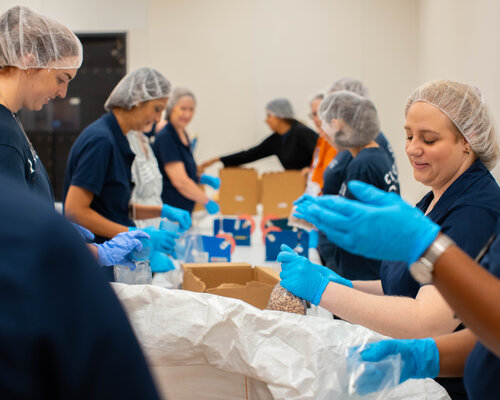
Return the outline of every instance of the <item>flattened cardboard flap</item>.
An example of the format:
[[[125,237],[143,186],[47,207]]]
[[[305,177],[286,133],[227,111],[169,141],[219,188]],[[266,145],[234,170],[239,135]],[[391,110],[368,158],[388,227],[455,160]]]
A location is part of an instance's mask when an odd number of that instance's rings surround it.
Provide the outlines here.
[[[304,193],[306,182],[304,177],[300,171],[290,170],[287,171],[266,173],[262,175],[261,186],[261,202],[263,206],[263,215],[273,214],[283,218],[288,217],[292,209],[294,201]]]
[[[258,196],[259,189],[258,184],[258,177],[257,173],[254,169],[242,168],[223,168],[220,172],[221,185],[219,191],[219,203],[222,214],[227,215],[233,215],[248,214],[255,215],[257,212]]]

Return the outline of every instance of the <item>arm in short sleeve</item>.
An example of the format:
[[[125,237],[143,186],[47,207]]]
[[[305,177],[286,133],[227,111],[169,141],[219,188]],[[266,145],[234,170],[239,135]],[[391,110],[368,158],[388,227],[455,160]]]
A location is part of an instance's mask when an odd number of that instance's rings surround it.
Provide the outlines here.
[[[452,238],[459,247],[471,257],[474,259],[490,237],[495,231],[497,221],[497,217],[490,211],[481,207],[471,206],[461,206],[452,210],[446,219],[442,226],[442,232]]]
[[[258,145],[246,150],[226,156],[220,158],[221,161],[226,167],[231,166],[235,166],[244,164],[259,160],[266,157],[276,154],[276,148],[274,143],[276,139],[275,140],[274,134],[267,138]]]
[[[22,157],[18,150],[8,145],[0,144],[0,171],[3,173],[1,174],[9,177],[18,182],[26,183],[25,165]]]
[[[105,183],[110,159],[113,152],[113,146],[111,142],[104,138],[99,138],[88,143],[82,150],[72,175],[70,184],[87,190],[91,192],[95,195],[99,195]]]

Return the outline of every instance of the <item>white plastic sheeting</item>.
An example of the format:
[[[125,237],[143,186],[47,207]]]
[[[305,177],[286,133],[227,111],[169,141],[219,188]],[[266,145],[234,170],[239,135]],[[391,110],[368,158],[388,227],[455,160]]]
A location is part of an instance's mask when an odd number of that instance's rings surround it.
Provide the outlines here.
[[[263,311],[241,301],[213,295],[179,290],[170,290],[149,285],[127,285],[113,283],[113,287],[125,308],[154,373],[158,377],[162,369],[164,377],[171,366],[208,366],[235,376],[249,377],[250,391],[246,386],[246,398],[268,398],[264,395],[251,397],[248,393],[255,389],[264,393],[261,386],[265,384],[273,399],[328,399],[357,398],[346,394],[345,354],[348,347],[385,338],[364,327],[337,320],[292,314],[276,311]],[[450,399],[445,390],[433,380],[410,380],[384,394],[384,399]],[[207,398],[227,398],[217,393],[205,393]],[[221,385],[213,385],[209,390],[222,391]],[[359,398],[374,399],[378,396],[374,394]],[[180,379],[172,379],[178,386]]]

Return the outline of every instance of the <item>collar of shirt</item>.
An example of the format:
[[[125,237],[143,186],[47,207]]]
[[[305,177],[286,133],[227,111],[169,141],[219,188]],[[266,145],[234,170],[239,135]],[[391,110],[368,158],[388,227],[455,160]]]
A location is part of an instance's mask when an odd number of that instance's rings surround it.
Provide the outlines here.
[[[452,206],[456,204],[458,198],[460,198],[469,188],[473,182],[489,174],[489,172],[482,162],[478,158],[467,170],[452,183],[441,197],[428,215],[432,220],[436,221],[442,215]],[[421,201],[416,204],[418,208],[425,212],[429,206],[434,197],[433,193],[431,190]]]
[[[109,112],[104,118],[112,133],[119,150],[122,155],[125,159],[131,163],[134,160],[135,156],[126,137],[123,133],[113,113]]]

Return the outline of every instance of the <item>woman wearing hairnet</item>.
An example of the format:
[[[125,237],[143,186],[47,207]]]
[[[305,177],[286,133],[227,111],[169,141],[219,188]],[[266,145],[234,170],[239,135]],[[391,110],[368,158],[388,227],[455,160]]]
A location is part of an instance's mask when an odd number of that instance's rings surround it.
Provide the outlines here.
[[[321,103],[318,111],[322,124],[322,129],[329,141],[338,147],[349,151],[352,159],[345,168],[345,176],[338,194],[351,199],[351,195],[346,186],[350,180],[359,180],[371,184],[385,191],[399,193],[399,184],[392,172],[392,160],[384,149],[379,146],[375,141],[380,132],[377,112],[372,102],[368,99],[349,91],[338,91],[326,97]],[[335,263],[340,274],[347,279],[365,280],[380,279],[380,261],[366,258],[348,252],[338,247],[335,252]]]
[[[54,202],[52,187],[47,173],[23,128],[16,114],[20,109],[39,110],[49,101],[57,97],[65,97],[69,82],[74,78],[82,62],[82,46],[77,37],[65,26],[45,16],[39,15],[27,7],[12,7],[0,17],[0,171],[15,180],[23,183],[32,191],[52,206]],[[102,265],[107,265],[111,262],[119,262],[132,266],[125,257],[136,247],[141,245],[137,238],[148,236],[141,232],[123,233],[102,245],[88,245],[90,249]],[[86,241],[94,239],[91,233],[77,226]]]
[[[65,213],[95,234],[97,241],[103,241],[135,226],[133,220],[160,217],[165,217],[179,222],[181,229],[187,229],[191,223],[189,213],[167,205],[150,206],[130,203],[132,186],[131,166],[135,156],[130,147],[125,135],[131,130],[145,131],[151,128],[152,124],[160,119],[161,114],[165,108],[170,89],[170,82],[162,75],[152,68],[141,68],[126,75],[116,86],[105,103],[105,109],[110,111],[83,130],[73,145],[68,158],[65,178],[64,197]],[[161,230],[162,243],[165,251],[172,253],[175,235]],[[111,279],[112,271],[108,270]]]
[[[465,84],[446,80],[437,80],[416,89],[408,100],[405,111],[406,152],[413,168],[415,179],[432,189],[416,206],[439,226],[464,251],[471,257],[476,257],[495,230],[497,220],[500,215],[500,189],[489,171],[497,162],[499,151],[494,124],[483,97],[478,89]],[[345,320],[365,326],[386,335],[398,338],[418,338],[441,335],[452,332],[459,327],[460,323],[449,306],[433,285],[421,285],[413,279],[408,271],[408,262],[382,261],[381,280],[364,282],[347,280],[327,270],[301,259],[287,251],[281,254],[283,285],[299,296],[313,300]],[[330,227],[333,223],[321,209],[332,201],[327,195],[318,200],[304,199],[299,208],[299,216],[314,224],[328,235],[332,241],[339,242]],[[465,398],[465,391],[461,382],[443,379],[440,382],[454,398]],[[375,245],[376,241],[367,241],[356,243],[361,247]],[[341,227],[337,224],[348,238],[349,224]],[[377,234],[385,235],[384,228],[380,225]],[[419,243],[426,243],[424,235]],[[307,283],[310,289],[304,290]],[[394,246],[398,246],[394,237]]]
[[[195,95],[187,88],[179,87],[174,89],[172,95],[167,103],[166,116],[167,123],[157,135],[153,147],[163,179],[162,201],[170,205],[192,212],[196,201],[203,204],[210,214],[216,214],[219,210],[218,204],[212,200],[198,187],[198,183],[210,185],[215,189],[219,189],[220,183],[219,178],[203,174],[199,178],[196,163],[193,156],[191,143],[186,128],[194,114],[196,103]]]
[[[159,399],[137,340],[118,301],[100,274],[96,264],[76,233],[53,209],[53,194],[49,179],[16,114],[20,109],[39,110],[52,98],[65,96],[69,81],[74,78],[82,61],[82,47],[75,35],[63,25],[28,8],[17,6],[0,15],[0,169],[2,192],[0,199],[0,238],[2,257],[0,277],[2,289],[0,299],[2,326],[0,334],[0,392],[3,398],[92,398],[97,399],[120,398],[136,398]],[[117,256],[117,251],[107,251],[116,238],[99,247],[99,260],[102,261],[103,249],[106,257]],[[127,253],[140,243],[132,234],[120,244],[132,244]],[[143,232],[136,232],[135,237],[146,236]]]
[[[201,166],[202,170],[220,160],[225,167],[241,165],[262,159],[269,156],[276,155],[286,170],[301,170],[311,165],[314,150],[318,136],[315,132],[298,121],[295,118],[291,103],[287,99],[279,98],[268,103],[266,107],[267,116],[266,121],[267,125],[271,128],[274,133],[268,137],[262,142],[256,146],[240,152],[225,156],[212,159],[202,164]]]

